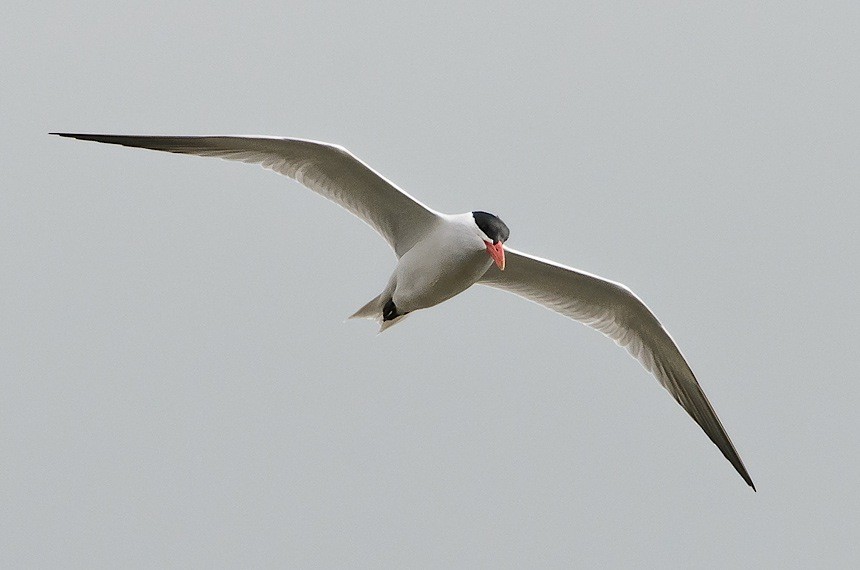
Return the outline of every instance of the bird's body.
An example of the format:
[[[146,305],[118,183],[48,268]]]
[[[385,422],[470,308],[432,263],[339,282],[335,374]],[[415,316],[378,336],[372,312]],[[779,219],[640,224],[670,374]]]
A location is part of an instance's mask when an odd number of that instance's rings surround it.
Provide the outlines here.
[[[477,283],[509,291],[602,332],[623,347],[648,370],[701,427],[750,486],[755,488],[740,458],[682,354],[668,333],[646,305],[623,285],[559,264],[505,247],[510,230],[497,216],[480,211],[451,215],[432,210],[392,184],[342,147],[308,140],[266,137],[230,136],[194,137],[106,135],[54,133],[65,137],[186,154],[209,156],[255,163],[288,176],[352,212],[380,233],[392,247],[399,261],[382,292],[356,312],[352,317],[378,319],[383,331],[411,312],[440,304]]]
[[[475,226],[471,213],[456,215],[441,215],[425,238],[416,244],[401,257],[384,291],[372,303],[373,311],[366,305],[352,317],[381,319],[381,330],[385,330],[410,312],[431,307],[450,299],[475,284],[486,272],[493,262],[486,252],[484,243],[474,230]],[[375,310],[377,305],[382,309],[389,300],[396,306],[397,317],[386,320],[383,312]]]

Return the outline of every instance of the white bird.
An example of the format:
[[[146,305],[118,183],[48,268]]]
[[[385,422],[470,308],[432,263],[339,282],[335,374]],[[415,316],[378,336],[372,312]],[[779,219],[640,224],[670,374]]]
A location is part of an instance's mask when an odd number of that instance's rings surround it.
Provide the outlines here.
[[[341,146],[309,140],[254,136],[151,136],[50,133],[64,137],[185,154],[216,157],[258,164],[291,178],[355,214],[385,238],[399,260],[383,292],[359,309],[352,317],[378,319],[382,331],[403,319],[410,312],[440,304],[477,283],[508,291],[596,329],[629,351],[660,383],[691,416],[745,480],[755,490],[749,474],[691,370],[672,338],[645,304],[624,285],[503,246],[509,237],[509,229],[497,216],[479,211],[450,216],[429,208],[387,180]]]

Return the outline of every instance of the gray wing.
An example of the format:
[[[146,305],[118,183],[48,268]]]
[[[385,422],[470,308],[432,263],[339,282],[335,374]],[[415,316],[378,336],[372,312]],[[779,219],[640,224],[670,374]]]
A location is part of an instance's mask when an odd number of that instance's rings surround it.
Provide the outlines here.
[[[493,265],[478,283],[513,293],[596,329],[623,347],[648,370],[689,414],[715,444],[747,483],[755,490],[753,483],[737,452],[690,368],[672,338],[645,304],[625,286],[599,277],[506,248],[506,270],[500,271]]]
[[[399,257],[411,248],[437,220],[437,213],[413,198],[376,172],[343,147],[309,140],[252,136],[152,136],[52,133],[63,137],[184,154],[208,156],[257,164],[294,179],[319,194],[343,207],[367,223],[386,239]]]

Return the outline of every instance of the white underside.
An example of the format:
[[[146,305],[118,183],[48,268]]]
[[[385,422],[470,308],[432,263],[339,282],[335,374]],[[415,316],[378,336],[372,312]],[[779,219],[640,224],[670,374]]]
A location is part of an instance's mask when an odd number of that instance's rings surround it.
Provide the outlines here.
[[[403,319],[407,313],[437,305],[455,296],[476,283],[493,263],[492,259],[486,252],[483,240],[477,232],[471,213],[458,215],[443,215],[426,236],[402,256],[382,293],[356,312],[351,318],[368,318],[380,321],[380,333]],[[382,309],[388,299],[392,299],[401,317],[388,321],[382,321]]]

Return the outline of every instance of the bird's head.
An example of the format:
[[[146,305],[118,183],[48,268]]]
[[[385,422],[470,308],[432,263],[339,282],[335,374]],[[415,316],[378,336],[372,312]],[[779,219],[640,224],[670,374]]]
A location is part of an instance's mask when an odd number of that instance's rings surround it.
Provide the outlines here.
[[[502,220],[493,214],[481,211],[474,211],[472,214],[480,236],[483,241],[488,253],[500,270],[504,270],[505,266],[505,257],[503,245],[508,238],[510,233],[508,228]]]

